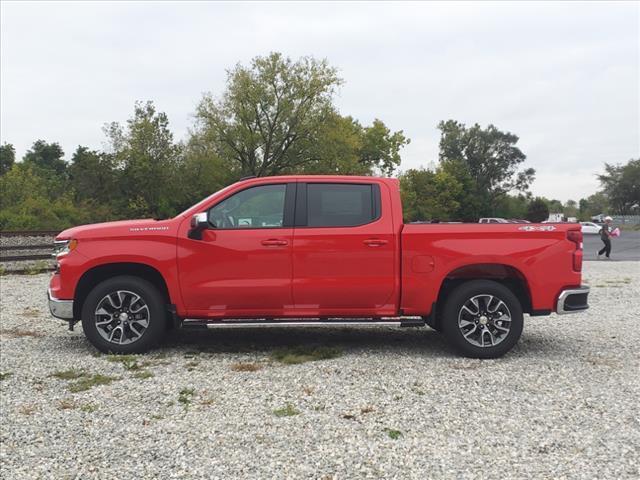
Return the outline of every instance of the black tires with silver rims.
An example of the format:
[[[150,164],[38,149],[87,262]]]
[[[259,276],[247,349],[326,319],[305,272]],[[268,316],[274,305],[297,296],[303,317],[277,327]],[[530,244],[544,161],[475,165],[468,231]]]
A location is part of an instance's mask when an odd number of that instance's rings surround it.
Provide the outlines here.
[[[498,282],[487,280],[473,280],[461,284],[450,293],[444,305],[442,327],[447,340],[458,350],[466,356],[477,358],[495,358],[503,355],[511,349],[517,342],[521,335],[523,326],[523,317],[522,308],[518,299],[511,290]]]
[[[143,353],[161,340],[166,328],[167,318],[164,300],[154,285],[142,278],[130,276],[118,276],[101,282],[89,293],[82,307],[82,325],[87,338],[99,350],[106,353]]]

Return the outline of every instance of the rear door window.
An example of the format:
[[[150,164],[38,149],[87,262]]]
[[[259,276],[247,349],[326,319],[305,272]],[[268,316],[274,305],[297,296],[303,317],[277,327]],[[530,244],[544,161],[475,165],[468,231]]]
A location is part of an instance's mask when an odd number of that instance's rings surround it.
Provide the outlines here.
[[[367,184],[317,183],[307,183],[307,217],[306,227],[343,227],[363,225],[372,222],[380,216],[380,198],[378,185]]]

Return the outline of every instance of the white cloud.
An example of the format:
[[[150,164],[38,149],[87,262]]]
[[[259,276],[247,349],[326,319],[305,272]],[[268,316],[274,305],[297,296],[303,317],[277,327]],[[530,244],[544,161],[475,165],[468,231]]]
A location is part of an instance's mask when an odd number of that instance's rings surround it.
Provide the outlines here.
[[[134,101],[150,99],[167,112],[177,138],[185,138],[195,106],[203,91],[222,92],[227,68],[272,50],[292,56],[309,55],[328,58],[346,80],[337,100],[340,110],[367,123],[378,116],[394,129],[403,129],[413,142],[403,151],[403,169],[424,165],[437,160],[438,141],[437,121],[452,118],[468,123],[492,124],[518,134],[529,165],[538,170],[534,193],[564,200],[588,195],[598,187],[594,174],[601,170],[603,162],[622,162],[640,154],[639,93],[639,8],[637,3],[325,3],[83,2],[53,3],[1,2],[1,140],[14,144],[21,156],[36,138],[60,142],[69,156],[78,144],[99,148],[103,140],[101,125],[112,120],[124,121],[131,114]]]

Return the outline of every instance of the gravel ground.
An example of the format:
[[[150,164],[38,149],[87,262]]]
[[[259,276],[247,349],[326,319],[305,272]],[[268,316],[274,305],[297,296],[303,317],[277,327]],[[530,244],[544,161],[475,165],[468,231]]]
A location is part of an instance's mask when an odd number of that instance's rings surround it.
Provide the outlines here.
[[[638,478],[640,461],[640,331],[638,327],[640,264],[628,262],[591,262],[585,265],[586,280],[593,286],[589,312],[576,316],[527,318],[522,339],[514,351],[502,359],[481,361],[459,358],[450,352],[440,335],[430,329],[272,329],[182,332],[154,353],[120,362],[95,352],[79,330],[68,332],[64,324],[49,317],[44,300],[48,275],[1,277],[1,330],[0,478],[31,478],[134,479],[153,478],[528,478]],[[277,348],[320,344],[343,350],[337,358],[288,366],[272,356]],[[85,377],[64,380],[51,375],[71,369],[83,370]],[[104,384],[79,392],[87,378],[98,373]]]

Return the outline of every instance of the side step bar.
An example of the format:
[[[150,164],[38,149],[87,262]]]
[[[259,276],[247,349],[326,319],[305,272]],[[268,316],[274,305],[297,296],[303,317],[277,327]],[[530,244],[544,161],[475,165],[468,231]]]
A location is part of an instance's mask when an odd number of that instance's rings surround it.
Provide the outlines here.
[[[220,328],[253,328],[284,327],[372,327],[382,326],[403,327],[424,327],[427,323],[420,317],[406,317],[407,318],[373,320],[371,319],[347,320],[274,320],[270,319],[260,320],[224,320],[208,321],[200,319],[184,319],[181,326],[188,328],[190,327],[215,329]]]

